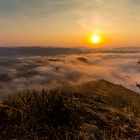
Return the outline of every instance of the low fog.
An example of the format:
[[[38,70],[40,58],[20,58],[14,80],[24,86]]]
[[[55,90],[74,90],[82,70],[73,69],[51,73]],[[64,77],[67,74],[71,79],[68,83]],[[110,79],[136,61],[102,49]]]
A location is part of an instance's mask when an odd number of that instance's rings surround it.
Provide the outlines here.
[[[140,83],[140,62],[139,64],[140,56],[140,49],[113,49],[108,51],[104,50],[98,52],[97,50],[91,51],[84,51],[78,50],[74,51],[72,50],[68,53],[65,48],[65,51],[58,54],[56,49],[56,53],[51,53],[47,52],[47,54],[43,53],[43,55],[34,53],[34,55],[31,54],[27,55],[16,55],[12,56],[4,55],[0,56],[0,98],[4,97],[9,94],[13,94],[17,92],[17,91],[21,91],[27,89],[31,89],[38,88],[36,89],[45,88],[51,88],[60,87],[63,85],[75,85],[83,83],[100,79],[104,79],[117,84],[122,85],[128,88],[138,92],[140,91],[136,85],[138,83]]]

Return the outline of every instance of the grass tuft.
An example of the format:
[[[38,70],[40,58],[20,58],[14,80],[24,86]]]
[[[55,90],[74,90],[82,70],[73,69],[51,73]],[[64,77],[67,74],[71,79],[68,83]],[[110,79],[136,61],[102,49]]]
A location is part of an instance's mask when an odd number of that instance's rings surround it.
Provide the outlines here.
[[[12,97],[1,102],[0,107],[0,139],[5,140],[9,140],[13,139],[20,140],[36,139],[40,140],[44,139],[49,140],[119,140],[134,139],[136,140],[140,138],[140,122],[139,118],[130,115],[126,112],[114,107],[114,104],[108,106],[106,100],[101,96],[89,95],[81,93],[76,92],[76,91],[72,93],[60,90],[61,89],[54,90],[50,90],[44,89],[42,90],[28,90],[17,94]]]

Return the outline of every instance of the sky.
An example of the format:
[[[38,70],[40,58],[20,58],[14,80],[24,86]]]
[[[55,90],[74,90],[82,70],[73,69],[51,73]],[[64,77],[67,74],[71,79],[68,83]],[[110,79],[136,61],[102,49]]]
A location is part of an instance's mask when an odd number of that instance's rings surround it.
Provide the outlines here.
[[[87,37],[96,34],[103,37],[104,41],[99,45],[106,46],[110,46],[114,47],[121,46],[140,46],[140,0],[0,0],[0,45],[8,45],[12,46],[17,45],[30,45],[53,46],[90,46],[94,45],[87,41]]]

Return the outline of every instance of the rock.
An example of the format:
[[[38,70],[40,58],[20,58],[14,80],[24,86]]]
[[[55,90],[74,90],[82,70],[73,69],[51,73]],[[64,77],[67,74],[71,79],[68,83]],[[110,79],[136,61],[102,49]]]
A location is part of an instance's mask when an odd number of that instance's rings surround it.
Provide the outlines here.
[[[101,138],[98,127],[96,125],[84,123],[81,127],[82,131],[82,136],[84,140],[93,140],[97,139],[100,140]]]

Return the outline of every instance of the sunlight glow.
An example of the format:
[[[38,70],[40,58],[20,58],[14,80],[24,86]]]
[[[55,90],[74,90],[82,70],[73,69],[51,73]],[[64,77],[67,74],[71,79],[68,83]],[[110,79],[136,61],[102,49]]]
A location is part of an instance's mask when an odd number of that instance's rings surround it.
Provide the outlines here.
[[[93,35],[91,38],[91,42],[95,44],[97,44],[101,42],[101,37],[98,35]]]

